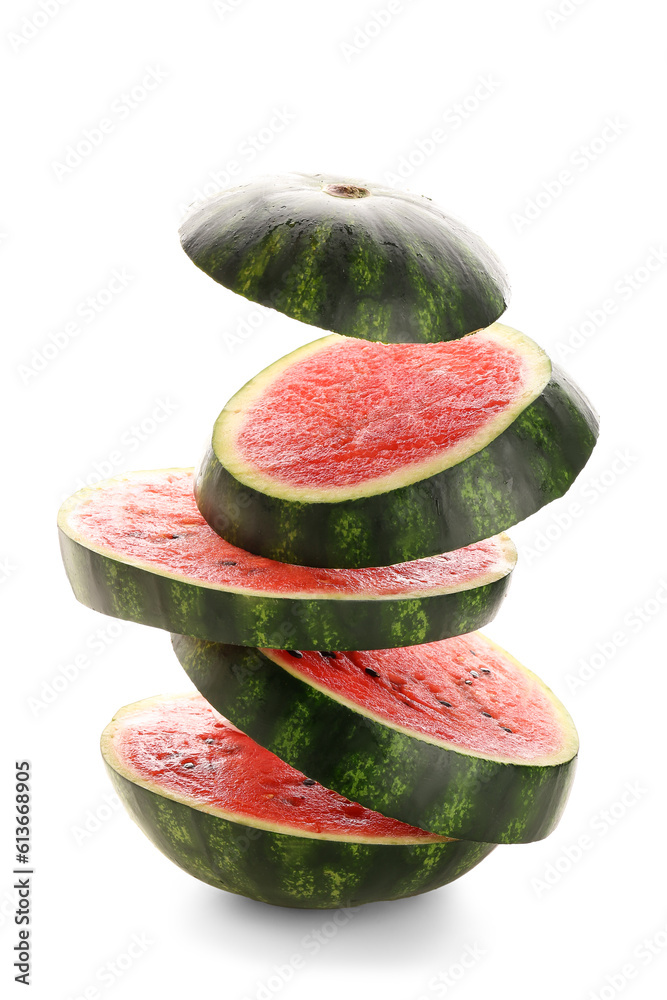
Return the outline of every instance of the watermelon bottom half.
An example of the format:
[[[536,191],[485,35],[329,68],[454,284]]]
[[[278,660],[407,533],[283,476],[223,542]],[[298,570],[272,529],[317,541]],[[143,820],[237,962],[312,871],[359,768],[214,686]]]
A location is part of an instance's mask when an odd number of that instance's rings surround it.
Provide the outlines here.
[[[367,809],[310,779],[255,742],[222,717],[198,694],[149,698],[121,709],[102,734],[102,753],[113,784],[132,818],[163,854],[188,873],[213,886],[271,904],[305,908],[340,908],[415,895],[443,886],[474,868],[496,845],[468,842],[430,833]]]

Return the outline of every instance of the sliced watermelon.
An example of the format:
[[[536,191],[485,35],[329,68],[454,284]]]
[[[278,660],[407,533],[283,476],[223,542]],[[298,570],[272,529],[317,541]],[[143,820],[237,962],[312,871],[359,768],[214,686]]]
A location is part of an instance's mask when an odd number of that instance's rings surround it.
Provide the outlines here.
[[[428,644],[403,648],[348,653],[244,648],[203,642],[187,636],[172,636],[176,655],[199,690],[216,707],[262,745],[335,790],[385,814],[429,830],[469,840],[503,843],[527,842],[547,837],[559,820],[573,779],[579,742],[574,725],[564,706],[538,677],[481,634],[475,633]]]
[[[432,834],[371,811],[309,779],[251,740],[211,708],[199,695],[153,697],[122,708],[104,731],[100,745],[112,782],[133,819],[158,848],[186,872],[216,887],[278,905],[310,908],[340,907],[418,894],[441,886],[470,870],[493,849],[493,845],[468,843]]]
[[[198,507],[210,525],[230,542],[270,558],[316,566],[354,567],[395,563],[458,548],[498,533],[565,493],[587,460],[596,441],[597,421],[588,403],[560,372],[553,372],[548,358],[535,343],[513,329],[499,324],[451,343],[383,345],[330,335],[295,351],[258,374],[227,403],[214,426],[212,440],[195,480]]]
[[[506,275],[497,258],[480,238],[425,197],[358,180],[322,175],[290,175],[260,178],[221,193],[195,207],[180,229],[183,248],[198,267],[217,281],[241,295],[310,324],[350,336],[385,342],[434,342],[456,338],[494,322],[504,311],[509,292]]]
[[[277,563],[242,551],[222,539],[209,527],[197,509],[192,492],[192,469],[129,473],[81,490],[63,504],[59,516],[61,548],[66,569],[77,599],[89,607],[106,614],[211,640],[253,645],[297,645],[306,648],[381,648],[394,644],[406,645],[469,631],[491,620],[504,595],[517,557],[514,546],[505,534],[451,553],[395,566],[354,570],[327,570]]]

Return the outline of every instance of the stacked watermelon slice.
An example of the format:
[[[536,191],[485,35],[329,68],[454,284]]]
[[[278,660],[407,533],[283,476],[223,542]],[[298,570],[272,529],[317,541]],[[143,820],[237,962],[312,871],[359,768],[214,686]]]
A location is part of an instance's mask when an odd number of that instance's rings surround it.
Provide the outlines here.
[[[569,713],[538,677],[476,630],[492,619],[506,591],[517,553],[504,530],[566,492],[594,447],[598,422],[587,400],[531,339],[497,321],[507,302],[507,282],[496,257],[476,236],[424,198],[334,177],[292,175],[252,182],[223,193],[194,211],[181,230],[184,249],[202,270],[233,291],[318,327],[320,337],[262,371],[225,404],[199,468],[128,473],[76,493],[60,508],[59,525],[63,558],[76,598],[99,612],[169,630],[177,657],[200,693],[147,699],[120,710],[101,737],[109,775],[132,816],[163,853],[201,881],[266,902],[299,907],[336,907],[412,895],[444,885],[476,866],[495,846],[547,837],[560,818],[573,778],[579,740]]]

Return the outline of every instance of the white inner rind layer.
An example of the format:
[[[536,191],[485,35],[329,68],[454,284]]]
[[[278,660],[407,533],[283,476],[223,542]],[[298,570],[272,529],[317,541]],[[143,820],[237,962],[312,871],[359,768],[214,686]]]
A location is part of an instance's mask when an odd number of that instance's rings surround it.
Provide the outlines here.
[[[317,353],[346,342],[358,343],[357,339],[332,334],[301,347],[260,372],[235,394],[224,407],[213,428],[212,448],[220,464],[240,482],[257,491],[276,498],[311,503],[353,500],[384,493],[427,479],[456,465],[480,451],[509,427],[519,414],[541,394],[551,378],[551,363],[545,352],[532,340],[517,330],[496,322],[488,328],[466,336],[492,341],[522,357],[526,367],[524,386],[513,402],[472,435],[425,460],[406,464],[398,470],[350,485],[323,487],[293,484],[270,475],[245,458],[239,451],[238,442],[250,409],[261,401],[262,396],[285,371]],[[401,345],[385,345],[377,342],[374,347],[391,351]]]
[[[201,700],[199,693],[153,696],[123,707],[114,716],[102,733],[100,747],[105,762],[117,773],[132,783],[166,799],[172,800],[195,810],[233,823],[279,834],[310,839],[354,843],[400,845],[443,843],[451,842],[456,839],[434,834],[427,834],[421,837],[407,836],[397,838],[365,836],[358,834],[346,834],[320,833],[287,824],[272,823],[264,819],[223,809],[197,798],[178,794],[146,778],[133,767],[132,763],[123,757],[117,738],[126,730],[132,730],[143,712],[159,707],[166,702],[172,704],[181,700]],[[212,709],[212,714],[234,729],[231,723]]]
[[[124,473],[80,490],[65,501],[58,512],[58,527],[72,541],[99,555],[158,576],[198,586],[209,590],[240,594],[248,597],[273,598],[285,600],[304,600],[308,599],[352,601],[388,601],[431,597],[464,592],[486,586],[506,577],[516,567],[517,551],[511,539],[504,532],[492,537],[498,544],[500,551],[496,568],[477,575],[461,584],[427,587],[411,582],[405,590],[389,594],[379,594],[369,591],[348,592],[344,589],[332,590],[329,584],[319,589],[292,591],[260,589],[227,583],[217,584],[193,575],[179,574],[160,564],[133,558],[107,546],[92,543],[81,528],[72,523],[81,515],[97,493],[123,482],[149,482],[149,476],[162,477],[194,471],[175,468]],[[358,571],[347,569],[343,573],[368,572],[368,567]],[[438,557],[431,556],[414,562],[425,562]],[[395,567],[381,567],[389,571]]]
[[[282,656],[267,649],[260,649],[265,656],[294,677],[354,712],[378,724],[440,748],[474,758],[518,766],[555,766],[572,760],[579,751],[579,738],[573,720],[565,707],[551,690],[541,679],[493,641],[479,632],[473,633],[498,652],[512,667],[525,676],[547,696],[562,733],[562,744],[560,750],[550,754],[544,754],[525,759],[498,754],[473,751],[459,744],[428,735],[392,720],[389,716],[370,711],[365,707],[301,673],[295,665],[296,661],[286,653]],[[391,692],[388,692],[388,703],[392,701]]]

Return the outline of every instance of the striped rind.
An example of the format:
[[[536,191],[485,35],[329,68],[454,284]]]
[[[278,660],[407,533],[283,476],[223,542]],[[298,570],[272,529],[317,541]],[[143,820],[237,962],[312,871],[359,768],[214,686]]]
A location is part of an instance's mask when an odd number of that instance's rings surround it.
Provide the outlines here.
[[[358,199],[336,198],[322,192],[325,185],[342,181],[334,176],[291,174],[278,177],[259,178],[239,187],[226,190],[193,209],[181,228],[181,244],[188,255],[201,270],[234,292],[307,323],[345,335],[386,342],[433,342],[455,339],[491,324],[504,312],[509,296],[507,277],[497,257],[476,234],[438,208],[429,198],[362,181],[351,182],[370,191],[370,196]]]
[[[552,765],[501,762],[446,748],[392,727],[338,700],[289,673],[260,650],[207,643],[183,635],[171,637],[175,652],[190,679],[212,706],[264,747],[327,786],[372,809],[430,831],[467,840],[498,843],[532,842],[548,836],[558,823],[568,797],[576,767],[576,747],[571,758]]]
[[[166,574],[163,568],[122,558],[87,545],[70,534],[65,519],[61,518],[59,530],[62,559],[76,598],[87,607],[107,615],[213,641],[244,645],[280,648],[295,646],[304,649],[371,649],[418,644],[472,631],[494,618],[509,585],[515,552],[507,538],[506,575],[463,590],[379,598],[342,598],[339,593],[309,597],[284,597],[222,589]]]
[[[132,819],[163,854],[189,874],[217,888],[276,905],[303,908],[340,908],[419,894],[440,887],[468,872],[493,850],[494,845],[459,841],[394,844],[315,838],[263,829],[197,809],[169,794],[163,794],[124,774],[102,741],[106,768],[116,791]]]
[[[315,503],[273,497],[241,483],[221,463],[210,445],[196,474],[195,489],[198,507],[212,528],[238,547],[284,562],[338,568],[388,565],[456,549],[503,531],[565,494],[589,458],[597,437],[598,419],[589,402],[564,373],[554,365],[551,378],[540,395],[523,410],[510,425],[490,443],[461,462],[429,478],[390,491],[358,499]]]

